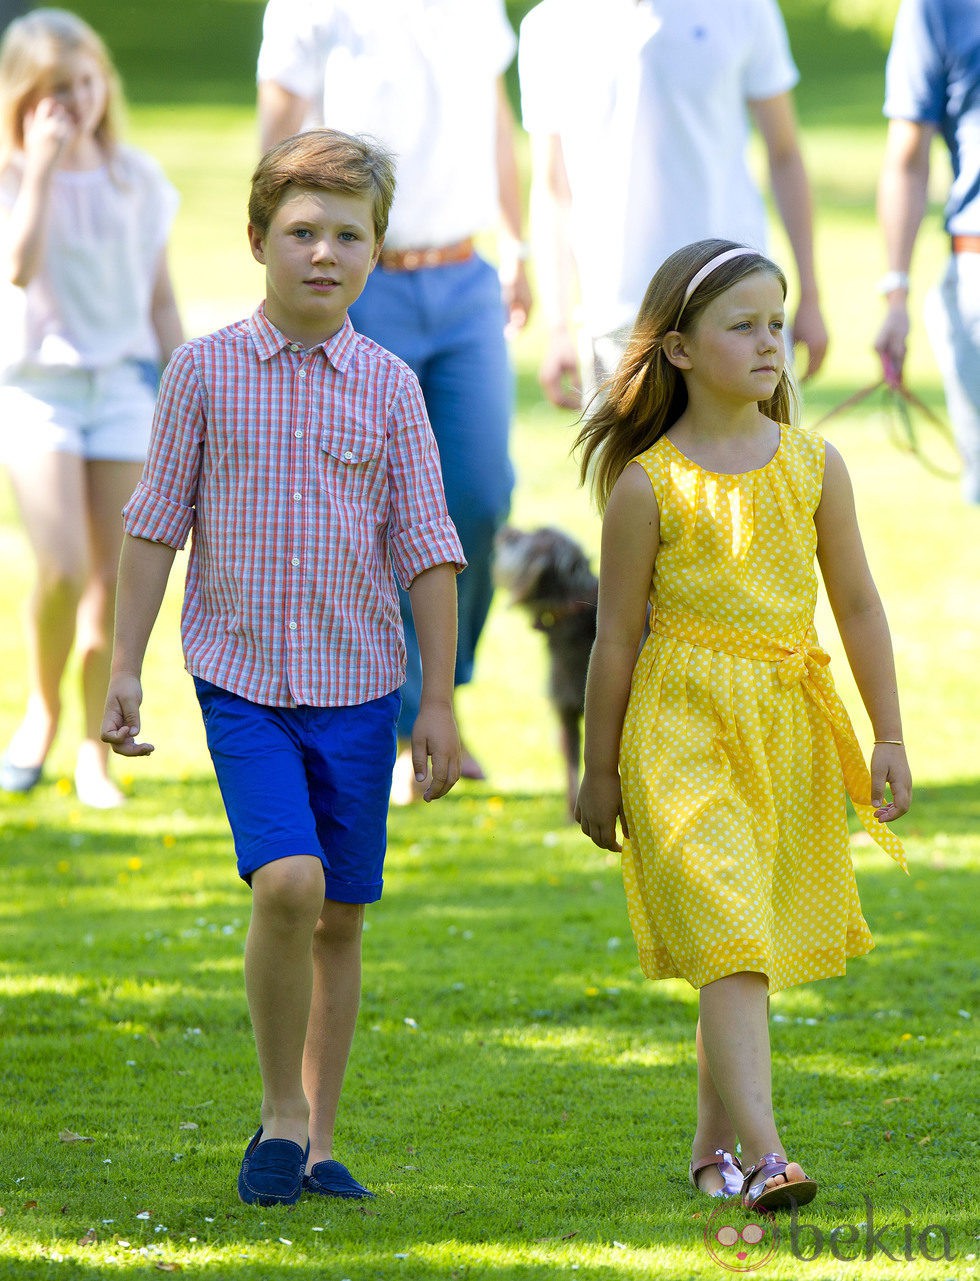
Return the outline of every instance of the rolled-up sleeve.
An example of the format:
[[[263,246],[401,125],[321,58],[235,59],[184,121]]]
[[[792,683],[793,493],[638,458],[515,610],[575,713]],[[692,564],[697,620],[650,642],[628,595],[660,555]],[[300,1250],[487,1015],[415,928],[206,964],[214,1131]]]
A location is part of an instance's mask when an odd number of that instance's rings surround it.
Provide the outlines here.
[[[193,356],[187,347],[177,349],[164,374],[155,411],[148,456],[140,482],[123,510],[124,527],[130,535],[182,549],[194,524],[206,423],[206,401]]]
[[[418,574],[439,564],[453,564],[459,573],[466,565],[463,549],[446,505],[437,445],[428,420],[421,392],[416,381],[406,379],[392,403],[388,449],[389,488],[391,497],[391,518],[389,530],[389,545],[393,568],[401,585],[407,589]]]

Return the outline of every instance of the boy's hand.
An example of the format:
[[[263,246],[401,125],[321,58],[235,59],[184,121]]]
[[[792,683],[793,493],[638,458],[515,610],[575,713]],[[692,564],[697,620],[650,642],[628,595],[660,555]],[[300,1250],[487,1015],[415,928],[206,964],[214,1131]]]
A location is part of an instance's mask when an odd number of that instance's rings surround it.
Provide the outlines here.
[[[128,757],[149,755],[154,749],[153,744],[135,742],[140,729],[140,707],[142,700],[141,682],[137,677],[124,676],[112,679],[109,686],[101,733],[102,741],[108,743],[114,752]]]
[[[411,744],[413,766],[416,780],[420,783],[430,779],[422,797],[427,802],[437,799],[449,792],[460,777],[461,745],[451,706],[428,707],[423,704],[413,727]],[[431,758],[431,778],[429,774],[429,762]]]

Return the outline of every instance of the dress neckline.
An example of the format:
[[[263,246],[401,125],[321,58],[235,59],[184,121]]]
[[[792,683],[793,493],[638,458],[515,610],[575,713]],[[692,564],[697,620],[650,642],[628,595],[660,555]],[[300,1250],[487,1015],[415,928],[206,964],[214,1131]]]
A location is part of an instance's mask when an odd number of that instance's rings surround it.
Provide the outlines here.
[[[736,479],[759,474],[765,471],[772,466],[782,452],[785,438],[785,428],[783,424],[778,424],[779,430],[779,439],[776,447],[770,459],[762,466],[738,472],[718,472],[705,467],[693,460],[681,450],[665,435],[661,437],[675,454],[689,465],[710,476]]]

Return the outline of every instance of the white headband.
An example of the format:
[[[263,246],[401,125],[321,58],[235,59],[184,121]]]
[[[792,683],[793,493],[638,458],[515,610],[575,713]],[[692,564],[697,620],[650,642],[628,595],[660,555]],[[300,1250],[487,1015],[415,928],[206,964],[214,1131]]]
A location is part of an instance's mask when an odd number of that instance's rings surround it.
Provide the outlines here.
[[[721,265],[737,257],[745,255],[752,255],[759,256],[758,251],[747,247],[737,247],[723,251],[710,260],[698,270],[688,284],[677,318],[675,328],[679,325],[689,301],[700,284]]]

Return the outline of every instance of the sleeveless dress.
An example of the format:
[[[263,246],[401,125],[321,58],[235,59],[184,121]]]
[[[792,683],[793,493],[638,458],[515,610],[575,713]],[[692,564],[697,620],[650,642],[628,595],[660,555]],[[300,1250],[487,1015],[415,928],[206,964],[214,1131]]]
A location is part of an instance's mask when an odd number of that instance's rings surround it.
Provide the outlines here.
[[[860,907],[849,847],[845,790],[871,837],[905,868],[900,840],[873,816],[869,773],[846,711],[838,698],[812,623],[817,594],[815,511],[820,500],[824,465],[824,439],[801,428],[785,425],[773,460],[759,470],[733,475],[711,473],[686,458],[665,436],[634,460],[648,473],[660,510],[660,546],[651,587],[650,633],[635,668],[621,742],[620,769],[629,837],[624,843],[623,870],[630,920],[643,971],[649,978],[682,977],[696,988],[741,970],[766,974],[770,991],[845,972],[847,958],[867,953],[874,945]]]

